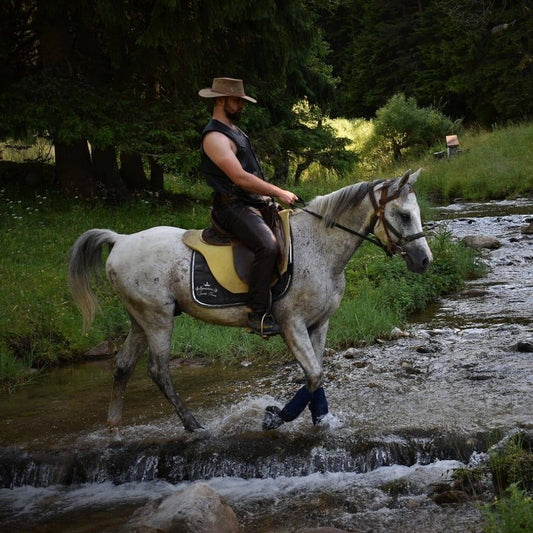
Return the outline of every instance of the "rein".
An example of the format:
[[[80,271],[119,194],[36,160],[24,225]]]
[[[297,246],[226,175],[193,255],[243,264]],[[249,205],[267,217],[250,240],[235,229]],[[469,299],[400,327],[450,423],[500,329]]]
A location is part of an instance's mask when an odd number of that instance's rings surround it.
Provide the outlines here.
[[[371,221],[369,230],[367,234],[360,233],[339,223],[333,223],[333,226],[372,243],[380,248],[390,257],[394,255],[398,252],[402,255],[406,253],[402,249],[401,245],[417,239],[425,237],[425,233],[421,232],[404,237],[385,219],[385,208],[387,203],[399,197],[401,189],[388,197],[388,185],[382,187],[379,203],[376,200],[373,189],[367,183],[367,190],[366,194],[369,194],[371,189],[370,199],[374,209],[374,213]],[[369,236],[368,233],[372,232],[378,220],[381,220],[383,226],[388,240],[387,244],[385,244],[375,236]],[[323,216],[302,206],[301,210],[319,219],[323,219]],[[398,239],[395,243],[391,238],[390,233],[394,234]],[[302,202],[305,207],[306,203],[300,197],[298,201]]]

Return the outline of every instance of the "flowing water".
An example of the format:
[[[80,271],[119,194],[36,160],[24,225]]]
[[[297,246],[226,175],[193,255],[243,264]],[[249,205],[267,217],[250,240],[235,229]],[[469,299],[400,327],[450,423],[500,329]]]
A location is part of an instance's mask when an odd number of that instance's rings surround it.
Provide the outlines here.
[[[522,348],[533,343],[533,238],[519,231],[532,218],[533,202],[523,201],[473,205],[456,204],[439,210],[436,226],[444,224],[457,238],[477,234],[497,236],[503,247],[483,254],[491,270],[487,276],[468,285],[467,290],[443,299],[411,323],[406,336],[360,349],[325,355],[326,388],[331,412],[325,427],[312,427],[309,413],[275,431],[263,432],[260,426],[265,406],[272,404],[282,405],[302,383],[297,365],[244,364],[225,367],[200,360],[173,368],[173,377],[180,393],[207,430],[192,435],[185,432],[160,393],[146,375],[146,365],[141,362],[127,388],[121,441],[113,441],[103,428],[111,385],[111,360],[95,361],[54,370],[0,402],[0,531],[73,532],[113,532],[125,524],[135,509],[147,502],[184,489],[202,479],[223,495],[236,512],[244,532],[291,532],[301,527],[332,526],[356,532],[481,532],[483,520],[480,503],[473,500],[453,505],[437,505],[431,495],[444,483],[449,483],[453,469],[479,460],[488,447],[516,428],[533,429],[533,354]]]

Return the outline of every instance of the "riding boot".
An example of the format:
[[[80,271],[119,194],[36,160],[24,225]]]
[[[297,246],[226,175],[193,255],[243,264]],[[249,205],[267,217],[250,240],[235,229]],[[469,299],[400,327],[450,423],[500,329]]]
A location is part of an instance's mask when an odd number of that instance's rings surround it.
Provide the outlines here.
[[[277,335],[281,333],[281,329],[279,325],[275,322],[273,317],[271,314],[264,312],[252,312],[248,314],[248,327],[252,330],[251,333],[256,333],[264,337],[269,336]]]

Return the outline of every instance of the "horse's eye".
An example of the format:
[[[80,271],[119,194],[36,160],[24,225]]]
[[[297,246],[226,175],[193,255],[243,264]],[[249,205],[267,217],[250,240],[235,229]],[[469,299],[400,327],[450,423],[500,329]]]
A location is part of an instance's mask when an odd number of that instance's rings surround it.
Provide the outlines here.
[[[411,215],[408,213],[400,213],[400,216],[402,223],[408,224],[411,220]]]

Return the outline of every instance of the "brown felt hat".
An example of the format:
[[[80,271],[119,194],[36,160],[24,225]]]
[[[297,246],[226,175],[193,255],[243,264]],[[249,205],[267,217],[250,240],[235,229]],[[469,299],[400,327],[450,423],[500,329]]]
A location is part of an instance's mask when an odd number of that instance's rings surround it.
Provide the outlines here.
[[[198,94],[202,97],[207,98],[212,98],[230,96],[242,98],[253,103],[257,103],[257,100],[245,94],[242,80],[238,79],[223,77],[218,78],[213,78],[212,87],[201,89]]]

